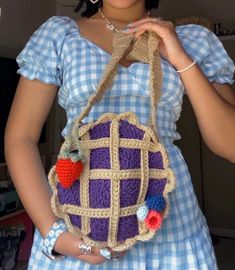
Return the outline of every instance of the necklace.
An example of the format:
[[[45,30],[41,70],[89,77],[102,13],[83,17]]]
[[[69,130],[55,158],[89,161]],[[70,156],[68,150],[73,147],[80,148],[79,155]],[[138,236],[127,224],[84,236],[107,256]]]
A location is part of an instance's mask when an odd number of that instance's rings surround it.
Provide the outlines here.
[[[122,30],[118,30],[108,19],[102,12],[100,8],[99,7],[98,11],[102,17],[106,20],[106,28],[111,31],[114,32],[119,32]],[[147,15],[146,17],[150,16],[151,12],[152,11],[148,11]]]

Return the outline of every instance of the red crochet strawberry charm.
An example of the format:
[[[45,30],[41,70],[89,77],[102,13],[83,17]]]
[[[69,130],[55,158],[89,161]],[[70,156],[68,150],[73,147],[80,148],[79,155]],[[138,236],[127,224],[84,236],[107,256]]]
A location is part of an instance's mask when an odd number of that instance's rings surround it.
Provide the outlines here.
[[[69,158],[63,159],[65,158],[61,158],[57,160],[57,161],[55,169],[60,183],[63,187],[64,188],[70,188],[79,177],[83,169],[83,163],[80,161],[82,160],[74,161]]]

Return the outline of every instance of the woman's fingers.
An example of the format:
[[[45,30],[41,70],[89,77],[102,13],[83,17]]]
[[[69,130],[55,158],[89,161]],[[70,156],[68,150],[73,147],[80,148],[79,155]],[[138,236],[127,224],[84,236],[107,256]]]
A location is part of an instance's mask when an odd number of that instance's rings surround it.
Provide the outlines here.
[[[128,27],[131,27],[136,26],[143,23],[151,21],[155,18],[151,17],[147,17],[149,18],[144,18],[137,21],[131,22],[132,23],[128,24]],[[164,20],[160,17],[156,17],[158,20],[158,22],[164,22]]]
[[[94,264],[95,265],[104,263],[106,260],[107,259],[103,257],[100,253],[100,249],[93,247],[92,246],[91,253],[92,254],[82,254],[79,249],[77,257],[77,259],[87,262],[91,264]]]
[[[141,31],[138,31],[134,34],[134,38],[137,39],[147,30],[139,30]]]
[[[127,31],[126,29],[125,33],[129,34],[130,33],[138,33],[137,35],[139,36],[140,31],[142,33],[147,30],[156,32],[162,39],[168,38],[166,37],[174,31],[174,26],[171,22],[165,21],[159,21],[155,22],[149,19],[144,19],[146,20],[140,23],[136,23],[132,25],[131,26]]]
[[[80,260],[82,260],[89,263],[96,265],[97,264],[101,264],[108,260],[106,259],[108,258],[103,257],[100,252],[101,249],[93,247],[92,246],[91,253],[92,254],[87,255],[83,254],[79,251],[76,257]],[[110,256],[112,258],[116,258],[120,259],[128,252],[126,251],[120,252],[116,252],[111,249],[107,248],[110,252],[111,253]]]
[[[102,256],[100,255],[101,256],[91,255],[87,255],[81,254],[77,256],[77,259],[84,261],[91,264],[96,265],[104,263],[104,262],[108,260],[106,259]]]

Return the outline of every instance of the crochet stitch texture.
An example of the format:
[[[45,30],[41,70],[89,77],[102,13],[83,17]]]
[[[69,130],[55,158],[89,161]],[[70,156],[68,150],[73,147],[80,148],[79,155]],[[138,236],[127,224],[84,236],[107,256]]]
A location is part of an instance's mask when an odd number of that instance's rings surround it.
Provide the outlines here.
[[[51,203],[54,214],[65,220],[69,230],[78,236],[83,238],[86,243],[93,246],[104,247],[108,246],[117,251],[126,250],[135,244],[137,240],[145,241],[152,238],[162,222],[155,217],[166,218],[169,208],[167,193],[173,190],[175,183],[173,172],[169,167],[167,153],[157,137],[156,115],[157,105],[160,95],[162,76],[160,66],[160,58],[158,52],[158,37],[153,31],[145,32],[135,43],[132,37],[120,32],[114,34],[113,45],[114,51],[94,94],[90,98],[87,105],[74,122],[70,134],[62,145],[59,156],[63,159],[63,153],[67,157],[70,152],[78,151],[84,162],[84,167],[79,179],[75,181],[71,187],[67,188],[62,186],[54,165],[49,174],[49,182],[53,191]],[[136,60],[149,63],[150,77],[150,105],[151,109],[150,126],[141,125],[133,112],[125,112],[118,115],[109,113],[105,113],[96,120],[90,123],[82,124],[83,118],[88,115],[93,105],[101,99],[107,89],[111,87],[118,62],[123,57],[129,60]],[[148,200],[149,213],[154,214],[151,220],[138,220],[136,213],[141,206],[145,205]],[[152,222],[156,220],[156,225]]]

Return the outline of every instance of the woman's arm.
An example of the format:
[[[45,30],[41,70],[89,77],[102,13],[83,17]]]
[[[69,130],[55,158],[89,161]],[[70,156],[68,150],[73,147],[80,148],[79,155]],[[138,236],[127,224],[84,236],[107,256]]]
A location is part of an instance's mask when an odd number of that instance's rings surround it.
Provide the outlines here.
[[[198,66],[196,65],[181,74],[181,78],[185,87],[186,91],[196,115],[197,120],[203,139],[210,149],[217,154],[235,163],[235,94],[230,85],[226,84],[222,85],[215,83],[211,84],[207,79]],[[186,56],[184,62],[181,57],[183,65],[181,66],[186,66],[192,62],[191,58]]]
[[[231,85],[227,84],[219,84],[215,82],[212,83],[212,84],[214,88],[220,96],[226,100],[228,102],[234,106],[235,106],[235,89],[232,88]]]
[[[29,81],[22,77],[21,77],[12,106],[5,132],[5,156],[7,164],[9,170],[19,195],[32,220],[37,226],[44,237],[46,235],[50,227],[55,221],[56,219],[50,210],[48,206],[50,198],[50,194],[45,173],[44,172],[37,146],[42,127],[50,110],[52,103],[56,93],[56,86],[52,85],[46,85],[37,81]]]
[[[42,127],[48,115],[58,88],[55,85],[42,83],[37,80],[30,81],[22,76],[17,87],[16,93],[8,120],[5,133],[5,156],[8,168],[20,198],[27,212],[44,238],[53,224],[57,220],[52,211],[50,205],[50,200],[51,194],[45,173],[41,161],[37,145],[40,135]],[[99,264],[106,260],[98,254],[99,249],[93,249],[95,255],[84,255],[80,253],[78,246],[81,241],[76,237],[70,233],[64,232],[59,237],[55,245],[55,250],[62,254],[75,257],[93,264]]]

